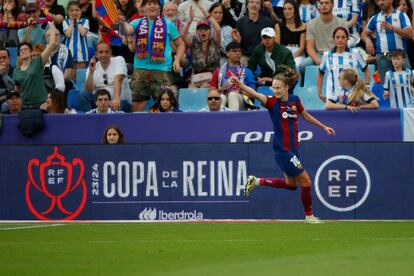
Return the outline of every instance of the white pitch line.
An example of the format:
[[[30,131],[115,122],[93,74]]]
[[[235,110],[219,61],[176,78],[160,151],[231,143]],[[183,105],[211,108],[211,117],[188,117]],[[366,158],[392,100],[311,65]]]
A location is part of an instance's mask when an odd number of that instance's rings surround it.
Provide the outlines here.
[[[0,231],[16,230],[25,229],[39,228],[52,227],[63,226],[66,224],[51,224],[47,225],[36,225],[26,226],[16,227],[0,228]]]

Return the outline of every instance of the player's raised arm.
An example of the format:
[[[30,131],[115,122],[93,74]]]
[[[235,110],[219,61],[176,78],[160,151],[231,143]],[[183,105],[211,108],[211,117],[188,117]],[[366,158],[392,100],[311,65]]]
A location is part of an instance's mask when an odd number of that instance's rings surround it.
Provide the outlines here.
[[[312,124],[319,127],[325,131],[328,135],[335,135],[335,130],[332,128],[325,125],[313,116],[307,112],[305,111],[299,114],[301,115],[303,119]]]
[[[235,76],[231,73],[232,74],[231,81],[240,87],[240,91],[244,94],[246,95],[250,98],[254,98],[258,100],[262,103],[262,105],[266,104],[267,101],[267,97],[264,95],[257,92],[253,89],[242,82]]]

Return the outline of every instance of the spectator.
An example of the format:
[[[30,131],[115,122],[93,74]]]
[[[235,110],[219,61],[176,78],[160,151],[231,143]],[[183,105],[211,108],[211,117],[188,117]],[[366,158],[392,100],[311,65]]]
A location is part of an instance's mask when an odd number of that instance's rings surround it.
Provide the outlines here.
[[[243,53],[242,62],[243,64],[247,64],[248,58],[252,54],[253,50],[256,46],[260,44],[261,38],[259,35],[262,29],[268,27],[273,27],[274,25],[271,19],[263,15],[261,11],[263,2],[260,0],[250,0],[247,5],[248,11],[247,15],[238,20],[237,25],[237,30],[233,30],[232,34],[233,40],[234,40],[242,44],[242,55]]]
[[[240,63],[241,55],[241,45],[236,42],[232,42],[227,45],[226,51],[228,59],[226,63],[220,68],[215,69],[210,84],[210,88],[219,91],[222,99],[222,105],[227,106],[233,111],[246,110],[248,106],[252,105],[251,101],[240,93],[240,88],[234,84],[230,82],[230,77],[234,76],[253,89],[256,87],[253,73],[250,69]]]
[[[287,70],[285,66],[292,68],[294,70],[295,66],[295,62],[292,54],[290,50],[285,47],[281,45],[276,43],[275,38],[276,34],[273,28],[268,27],[261,30],[262,43],[255,47],[249,60],[248,67],[255,73],[259,65],[261,69],[261,72],[257,79],[257,84],[260,86],[266,85],[270,86],[275,75],[283,73]],[[300,75],[296,74],[296,79],[298,79]]]
[[[47,91],[43,83],[43,69],[44,65],[49,59],[54,49],[60,45],[56,43],[54,32],[51,32],[50,42],[48,45],[39,57],[32,58],[32,44],[25,42],[21,43],[19,47],[19,55],[21,62],[13,72],[13,78],[16,84],[16,89],[20,94],[22,98],[22,109],[39,109],[40,105],[47,100]],[[53,24],[49,23],[49,28],[55,29]]]
[[[131,22],[131,25],[125,23],[125,28],[128,35],[137,34],[136,43],[129,44],[131,51],[135,52],[134,65],[134,73],[131,85],[133,96],[133,111],[144,111],[147,102],[153,95],[156,99],[159,94],[161,86],[169,86],[171,83],[170,74],[172,66],[174,70],[177,74],[181,70],[180,62],[184,54],[185,46],[183,41],[175,25],[170,20],[165,20],[163,16],[159,16],[160,4],[159,0],[143,0],[143,5],[145,9],[145,17]],[[172,60],[172,54],[171,41],[173,41],[177,48],[174,63]],[[156,30],[160,35],[156,36],[150,35]],[[166,43],[158,43],[164,41]]]
[[[351,111],[351,112],[355,112],[361,109],[378,109],[379,104],[375,95],[367,89],[364,83],[355,70],[351,69],[344,69],[339,75],[339,80],[340,88],[335,91],[332,95],[328,96],[325,106],[326,109],[347,109]]]
[[[263,11],[264,15],[271,18],[274,23],[279,22],[282,14],[282,7],[284,3],[284,0],[279,0],[275,1],[269,0],[263,0]]]
[[[43,0],[47,7],[49,12],[49,16],[51,16],[56,27],[59,30],[60,34],[63,34],[63,29],[62,24],[64,20],[65,16],[65,10],[63,6],[58,4],[58,0]],[[41,16],[41,17],[45,17],[42,11]]]
[[[45,31],[40,24],[35,24],[18,30],[19,43],[25,42],[29,43],[33,45],[39,44],[46,45],[45,35]],[[40,15],[40,10],[39,6],[37,2],[28,2],[25,7],[25,12],[27,16],[26,22],[30,23],[34,23],[38,22]],[[24,96],[23,101],[24,103]]]
[[[247,14],[247,8],[246,1],[244,0],[223,0],[221,1],[220,1],[223,5],[225,9],[224,12],[223,21],[223,25],[228,25],[235,29],[237,22],[237,21]]]
[[[303,23],[307,23],[311,20],[319,16],[319,12],[317,6],[317,1],[313,0],[298,0],[297,3],[299,7],[299,12],[301,20]]]
[[[13,68],[11,68],[10,61],[10,55],[8,50],[3,48],[4,49],[0,48],[0,106],[2,106],[6,101],[8,93],[9,95],[15,88],[15,84],[12,77],[13,73]]]
[[[333,31],[333,38],[335,46],[332,50],[324,52],[319,68],[319,72],[317,78],[317,90],[319,98],[324,102],[326,102],[326,98],[333,94],[339,87],[339,75],[342,70],[350,68],[356,71],[359,69],[364,72],[365,80],[367,86],[370,86],[370,71],[366,63],[358,49],[351,49],[347,48],[348,34],[347,28],[339,27]],[[326,97],[322,93],[323,82],[325,73],[327,73],[325,92]]]
[[[124,16],[124,20],[130,22],[133,15],[137,13],[137,10],[135,6],[134,0],[116,0],[116,4],[118,9],[122,14]]]
[[[165,88],[161,88],[160,96],[157,99],[154,104],[150,109],[149,111],[154,113],[159,112],[182,112],[179,108],[177,99],[175,95],[174,91],[167,87],[163,87]]]
[[[281,18],[281,22],[275,25],[276,37],[275,39],[277,43],[282,45],[289,49],[292,53],[295,61],[296,66],[296,70],[299,71],[300,65],[303,61],[305,57],[305,39],[306,25],[302,23],[299,14],[299,10],[297,5],[295,1],[291,0],[286,0],[283,5],[283,13]]]
[[[71,52],[63,43],[60,43],[60,35],[59,30],[55,29],[53,30],[48,30],[46,33],[46,40],[48,44],[50,41],[50,34],[52,31],[55,32],[55,38],[56,42],[60,46],[54,50],[52,54],[51,60],[51,64],[57,66],[61,71],[64,75],[65,85],[65,92],[75,88],[74,80],[76,71],[74,69],[74,64]]]
[[[384,86],[384,90],[383,99],[390,99],[390,108],[399,108],[414,107],[413,100],[412,90],[413,76],[414,78],[413,72],[409,69],[404,67],[406,56],[405,52],[401,49],[397,49],[390,54],[393,67],[394,68],[386,72],[385,77]]]
[[[197,22],[197,30],[196,35],[191,38],[186,35],[194,17],[194,13],[191,7],[190,9],[190,18],[183,29],[182,34],[188,47],[190,47],[192,58],[193,70],[191,80],[189,87],[194,88],[208,88],[212,75],[212,71],[220,65],[220,27],[214,19],[210,18],[210,22],[205,20]],[[214,34],[212,33],[210,23],[212,22],[215,30]]]
[[[124,138],[124,136],[119,126],[115,125],[111,125],[107,127],[104,133],[103,139],[103,143],[106,144],[123,144],[125,143]]]
[[[89,23],[89,30],[86,35],[87,39],[88,47],[95,48],[98,40],[98,34],[99,26],[95,5],[95,0],[78,0],[84,18],[88,19]]]
[[[348,45],[350,48],[354,47],[359,43],[360,39],[360,34],[358,28],[358,22],[360,13],[359,2],[358,0],[349,0],[345,1],[341,0],[334,0],[334,6],[333,11],[334,15],[347,21],[348,31],[349,32]]]
[[[193,37],[196,33],[197,22],[204,20],[207,12],[210,8],[213,3],[211,1],[207,0],[187,0],[189,1],[182,2],[178,7],[178,15],[180,20],[184,22],[189,22],[191,16],[190,9],[192,9],[194,15],[191,22],[189,30],[189,34]]]
[[[46,102],[42,104],[41,109],[45,110],[49,114],[73,114],[77,113],[76,110],[72,109],[68,109],[66,105],[66,99],[65,94],[61,91],[54,89],[55,90],[51,90],[48,94],[48,97]]]
[[[20,113],[22,106],[22,100],[19,93],[15,91],[13,91],[7,95],[7,110],[2,114],[16,114]]]
[[[226,47],[232,40],[232,27],[223,24],[223,19],[224,7],[221,3],[217,2],[210,7],[209,12],[209,16],[211,17],[220,25],[221,29],[221,52],[226,55]],[[213,32],[215,31],[214,29]]]
[[[24,12],[21,11],[19,1],[17,0],[2,0],[2,8],[0,11],[0,21],[7,24],[8,23],[19,21],[21,22],[26,20],[26,16]],[[0,30],[0,46],[9,47],[18,47],[19,44],[18,31],[17,29],[6,28]]]
[[[65,91],[65,85],[63,73],[56,65],[51,65],[50,63],[50,59],[48,59],[45,63],[43,69],[43,80],[46,90],[49,92],[55,89],[57,89],[61,91]],[[32,58],[38,57],[42,52],[45,48],[43,45],[39,44],[34,46],[33,45]],[[57,32],[58,33],[57,29],[53,29]],[[58,42],[55,43],[58,45]]]
[[[332,11],[333,9],[333,0],[320,0],[320,6],[319,8],[320,16],[311,20],[307,25],[306,40],[306,49],[308,56],[302,63],[300,67],[300,71],[303,81],[306,66],[311,65],[320,65],[322,56],[324,52],[329,50],[333,48],[334,46],[332,38],[333,31],[338,27],[342,27],[346,28],[348,27],[345,21],[335,16]]]
[[[407,14],[408,18],[412,19],[411,20],[411,24],[413,24],[413,20],[412,20],[414,13],[413,15],[413,10],[411,2],[408,0],[397,0],[393,3],[397,8],[399,10]],[[414,43],[413,39],[407,39],[407,52],[411,68],[414,67]]]
[[[203,112],[213,112],[232,111],[226,107],[222,105],[222,99],[219,92],[215,89],[213,89],[208,92],[207,102],[207,106],[198,111]]]
[[[380,77],[381,83],[383,83],[386,72],[392,69],[392,65],[389,53],[397,49],[402,49],[407,50],[406,45],[406,39],[413,39],[413,31],[410,20],[406,14],[393,8],[393,0],[378,0],[377,3],[381,10],[382,11],[371,17],[365,29],[362,33],[361,36],[365,43],[367,53],[371,55],[376,55],[376,62]],[[370,38],[374,34],[376,35],[375,48]],[[410,68],[409,60],[405,58],[405,67]]]
[[[75,70],[81,68],[85,68],[87,63],[89,60],[89,54],[86,36],[89,29],[89,20],[82,16],[82,14],[79,3],[76,1],[69,2],[67,7],[68,15],[63,23],[63,29],[65,36],[65,45],[70,49],[75,65]]]
[[[134,21],[133,20],[141,18],[145,16],[145,10],[142,4],[142,0],[135,0],[135,7],[137,11],[137,13],[131,18],[130,22]],[[168,1],[167,3],[169,3]],[[165,2],[164,4],[166,4]],[[177,3],[176,5],[178,5]]]
[[[101,41],[97,44],[96,53],[96,58],[92,58],[86,72],[85,91],[82,91],[79,95],[79,110],[85,112],[89,110],[94,106],[93,99],[93,94],[96,94],[96,91],[102,89],[106,89],[110,94],[113,101],[109,104],[114,111],[121,109],[125,112],[130,112],[131,108],[132,98],[127,76],[127,69],[125,61],[122,56],[112,57],[111,47],[105,41]],[[97,63],[95,59],[99,60]]]
[[[100,89],[95,92],[95,100],[96,108],[85,113],[90,114],[102,114],[119,113],[123,113],[122,111],[118,112],[118,111],[113,110],[110,108],[111,96],[108,90],[104,89]]]

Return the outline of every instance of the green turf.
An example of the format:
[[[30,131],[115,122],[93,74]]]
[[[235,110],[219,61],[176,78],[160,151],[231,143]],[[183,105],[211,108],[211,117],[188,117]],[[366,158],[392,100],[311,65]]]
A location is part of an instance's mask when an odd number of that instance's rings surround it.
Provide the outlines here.
[[[301,223],[285,223],[277,222],[255,223],[148,223],[126,224],[66,224],[62,226],[14,230],[4,230],[4,228],[29,226],[34,224],[0,224],[0,275],[160,275],[348,275],[414,275],[414,221],[405,222],[332,222],[321,225],[309,225]]]

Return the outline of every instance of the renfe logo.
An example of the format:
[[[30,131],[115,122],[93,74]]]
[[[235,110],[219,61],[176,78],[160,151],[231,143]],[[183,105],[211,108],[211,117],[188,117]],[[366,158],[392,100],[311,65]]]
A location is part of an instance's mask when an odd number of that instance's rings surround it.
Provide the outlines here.
[[[82,160],[78,158],[74,159],[71,163],[65,161],[65,157],[58,153],[58,147],[54,147],[54,153],[47,157],[46,161],[42,163],[34,157],[28,164],[28,180],[26,186],[26,201],[29,209],[34,216],[41,220],[70,220],[75,218],[80,214],[84,207],[87,199],[87,189],[86,184],[83,178],[84,172],[84,164]],[[78,177],[74,178],[74,171],[78,171]],[[71,206],[65,206],[65,202],[71,202]]]
[[[340,212],[345,212],[353,210],[357,208],[363,204],[367,198],[369,194],[371,186],[371,179],[368,171],[364,164],[354,157],[346,155],[338,155],[330,158],[323,162],[316,172],[315,181],[315,190],[318,197],[323,204],[330,209]]]

